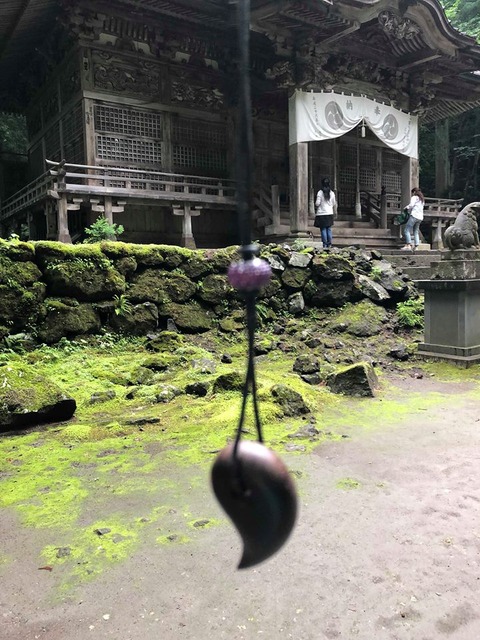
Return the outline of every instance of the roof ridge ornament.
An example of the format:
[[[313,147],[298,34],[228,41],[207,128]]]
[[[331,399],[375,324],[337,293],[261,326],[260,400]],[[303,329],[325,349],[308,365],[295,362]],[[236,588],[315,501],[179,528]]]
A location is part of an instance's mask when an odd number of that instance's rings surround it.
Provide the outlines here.
[[[420,27],[410,19],[401,17],[392,11],[384,10],[378,16],[378,21],[385,33],[390,36],[396,39],[401,40],[406,39],[404,40],[412,39],[421,32]]]

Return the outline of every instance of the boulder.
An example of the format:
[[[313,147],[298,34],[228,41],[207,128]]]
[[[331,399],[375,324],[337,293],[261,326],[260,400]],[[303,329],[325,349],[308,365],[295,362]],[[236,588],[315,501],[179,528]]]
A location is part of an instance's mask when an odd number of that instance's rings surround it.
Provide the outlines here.
[[[185,389],[185,393],[189,395],[193,395],[199,397],[203,397],[207,395],[209,388],[209,383],[205,382],[195,382],[187,385]]]
[[[295,315],[301,314],[305,308],[305,302],[303,296],[301,292],[297,292],[288,297],[287,301],[289,312]]]
[[[45,319],[38,327],[37,335],[40,341],[49,344],[57,342],[63,337],[69,338],[79,335],[98,332],[101,327],[100,317],[91,304],[85,303],[79,303],[75,300],[67,299],[59,300],[50,298],[45,301],[46,315]]]
[[[327,385],[333,392],[358,397],[373,397],[375,394],[374,390],[378,387],[378,379],[372,365],[366,362],[360,362],[341,369],[327,378]]]
[[[360,337],[366,337],[376,335],[382,330],[383,323],[387,320],[388,316],[387,311],[382,307],[377,306],[369,300],[363,300],[356,305],[350,304],[345,306],[330,323],[330,329],[337,331],[342,331]]]
[[[372,301],[380,303],[389,301],[391,297],[387,290],[379,283],[373,280],[366,275],[360,274],[358,277],[358,285],[360,290],[364,296],[372,300]]]
[[[210,303],[217,303],[228,298],[234,291],[230,285],[227,276],[211,274],[204,278],[198,291],[198,297],[204,301]]]
[[[402,275],[399,275],[394,267],[388,262],[384,260],[373,260],[371,264],[372,265],[372,269],[369,275],[373,279],[387,291],[395,302],[405,300],[408,296],[408,284],[403,280]]]
[[[62,422],[71,419],[76,409],[76,401],[64,392],[49,379],[36,373],[33,367],[28,367],[23,365],[3,364],[0,368],[0,431],[7,431],[44,423]]]
[[[159,304],[171,301],[177,303],[182,303],[192,298],[196,290],[196,285],[188,278],[184,274],[171,273],[152,268],[147,268],[144,272],[134,275],[128,294],[130,300],[137,302],[142,302],[147,301]]]
[[[294,290],[298,290],[302,289],[311,276],[311,272],[309,268],[294,267],[288,266],[282,274],[281,279],[284,285],[287,289]]]
[[[120,314],[112,314],[109,321],[110,325],[115,331],[130,335],[143,336],[155,331],[158,326],[158,309],[153,303],[149,302],[134,305],[128,312]]]
[[[314,256],[311,265],[312,276],[315,281],[321,282],[325,280],[345,280],[354,281],[354,265],[346,256],[324,252]]]
[[[292,267],[297,267],[304,268],[308,267],[312,260],[312,254],[308,253],[302,253],[293,251],[291,255],[288,264]]]
[[[360,300],[363,296],[353,280],[342,280],[338,281],[332,280],[326,280],[322,282],[308,282],[304,291],[305,298],[310,305],[318,308],[341,307],[350,302],[354,302]]]
[[[173,351],[183,344],[184,340],[183,336],[175,332],[167,331],[163,331],[157,334],[147,334],[146,349],[156,352]]]
[[[244,377],[239,371],[233,371],[228,373],[218,376],[214,382],[213,387],[213,392],[226,391],[241,391],[244,386]]]
[[[304,400],[301,394],[286,385],[278,384],[271,388],[271,393],[275,402],[280,405],[280,406],[285,416],[296,416],[309,413],[309,409]]]
[[[317,357],[311,354],[304,354],[297,357],[294,363],[293,367],[293,371],[299,374],[307,374],[318,373],[320,370],[320,363]]]
[[[208,331],[213,326],[211,313],[208,312],[196,302],[189,302],[184,304],[172,303],[161,305],[159,309],[159,313],[161,317],[172,318],[178,328],[187,333],[196,333]]]

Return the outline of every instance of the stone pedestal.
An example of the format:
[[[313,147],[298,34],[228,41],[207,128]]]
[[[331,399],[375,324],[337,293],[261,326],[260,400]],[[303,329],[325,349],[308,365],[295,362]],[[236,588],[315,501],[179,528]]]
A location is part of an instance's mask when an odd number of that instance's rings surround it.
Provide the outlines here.
[[[466,367],[480,362],[480,251],[472,250],[460,250],[452,252],[448,251],[442,252],[440,261],[431,263],[432,280],[417,283],[425,292],[425,342],[419,345],[419,355],[445,360],[449,360]]]

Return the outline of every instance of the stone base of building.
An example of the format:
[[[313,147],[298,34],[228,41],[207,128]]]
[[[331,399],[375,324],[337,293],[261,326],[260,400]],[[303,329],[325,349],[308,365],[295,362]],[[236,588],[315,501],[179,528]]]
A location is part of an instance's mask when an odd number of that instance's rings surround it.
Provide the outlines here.
[[[480,345],[472,347],[454,347],[434,344],[420,343],[418,349],[417,354],[432,360],[445,361],[451,362],[461,367],[466,368],[480,363]]]

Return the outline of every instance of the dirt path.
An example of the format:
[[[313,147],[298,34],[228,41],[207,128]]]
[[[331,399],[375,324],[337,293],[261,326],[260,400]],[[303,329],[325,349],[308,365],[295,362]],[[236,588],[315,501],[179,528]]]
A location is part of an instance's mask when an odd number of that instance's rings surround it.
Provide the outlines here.
[[[352,402],[337,415],[339,428],[348,438],[321,445],[311,454],[287,458],[290,466],[300,477],[301,511],[296,531],[284,551],[257,568],[238,573],[234,568],[240,553],[237,536],[221,515],[209,490],[206,470],[188,488],[188,502],[202,505],[203,511],[223,520],[221,525],[198,531],[189,544],[158,545],[145,543],[128,559],[75,590],[60,594],[61,570],[39,570],[38,552],[48,540],[47,532],[19,527],[14,511],[0,512],[2,552],[13,561],[0,566],[0,639],[5,640],[106,640],[239,640],[292,638],[296,640],[440,640],[475,640],[480,637],[480,421],[478,384],[460,383],[441,384],[429,378],[415,379],[396,380],[390,394],[408,397],[414,392],[426,398],[404,414],[383,419],[380,409],[375,425],[360,427],[358,415],[367,405]]]

